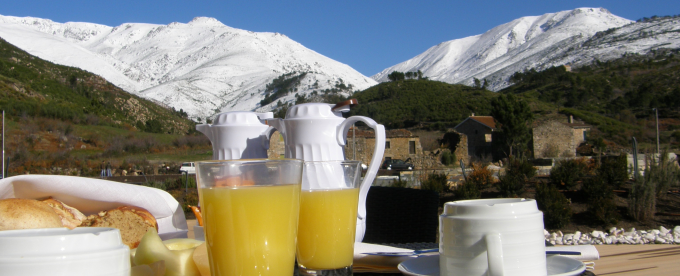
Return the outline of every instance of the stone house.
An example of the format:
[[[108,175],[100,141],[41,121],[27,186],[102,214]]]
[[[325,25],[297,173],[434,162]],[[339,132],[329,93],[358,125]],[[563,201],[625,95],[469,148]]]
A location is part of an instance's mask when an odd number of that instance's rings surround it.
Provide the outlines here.
[[[493,134],[496,130],[496,124],[494,118],[491,116],[476,116],[473,114],[453,128],[457,132],[467,136],[467,151],[468,156],[478,158],[492,157],[492,148]]]
[[[386,136],[385,153],[380,164],[386,159],[397,159],[408,160],[416,167],[421,167],[421,162],[417,161],[422,159],[423,151],[419,137],[414,135],[410,131],[403,129],[386,130]],[[368,166],[372,158],[375,145],[375,135],[372,129],[365,130],[358,128],[352,128],[348,131],[347,138],[347,144],[345,147],[345,156],[347,160],[359,160]],[[285,148],[283,138],[278,131],[271,136],[268,154],[269,158],[284,158]]]
[[[534,158],[570,157],[576,156],[576,150],[586,139],[587,131],[591,128],[587,124],[576,122],[575,124],[571,115],[568,122],[562,122],[555,120],[551,120],[539,123],[533,129],[533,146]]]
[[[386,159],[395,159],[408,160],[416,167],[421,167],[418,161],[423,154],[423,150],[420,141],[419,137],[414,135],[409,131],[405,129],[397,129],[395,130],[386,130],[385,152],[381,164]],[[368,165],[372,158],[375,145],[375,135],[373,129],[365,130],[357,128],[353,128],[348,131],[347,140],[347,145],[345,148],[345,155],[347,160],[359,160],[363,163]],[[354,129],[357,132],[353,133]]]

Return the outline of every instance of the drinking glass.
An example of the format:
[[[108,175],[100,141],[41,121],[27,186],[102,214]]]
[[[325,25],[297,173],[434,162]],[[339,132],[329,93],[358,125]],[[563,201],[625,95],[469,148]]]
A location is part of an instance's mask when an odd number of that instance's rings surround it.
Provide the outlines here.
[[[206,161],[198,162],[196,167],[200,201],[203,215],[205,236],[208,252],[211,276],[267,275],[288,276],[293,274],[295,267],[295,254],[298,223],[302,166],[302,161],[293,159],[268,160],[264,159],[247,160]]]
[[[300,275],[352,275],[353,251],[356,227],[361,167],[359,161],[306,161],[304,165],[300,206],[300,215],[297,245],[297,259]]]

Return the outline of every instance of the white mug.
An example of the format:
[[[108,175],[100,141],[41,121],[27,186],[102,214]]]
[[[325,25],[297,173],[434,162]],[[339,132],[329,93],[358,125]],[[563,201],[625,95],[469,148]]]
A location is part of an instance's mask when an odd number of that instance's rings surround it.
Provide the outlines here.
[[[547,275],[543,221],[543,216],[537,207],[536,201],[532,199],[510,198],[503,199],[490,199],[468,200],[449,202],[445,204],[443,213],[440,217],[440,276],[474,276],[481,275],[498,276],[527,275],[542,276]]]

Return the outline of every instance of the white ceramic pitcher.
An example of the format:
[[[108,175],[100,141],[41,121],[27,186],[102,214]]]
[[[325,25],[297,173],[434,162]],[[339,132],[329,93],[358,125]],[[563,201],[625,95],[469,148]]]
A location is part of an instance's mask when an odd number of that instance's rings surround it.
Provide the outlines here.
[[[356,98],[336,105],[323,103],[308,103],[291,106],[288,110],[285,119],[268,119],[266,123],[274,127],[283,135],[285,146],[285,158],[293,158],[308,161],[324,161],[345,160],[344,148],[348,131],[353,124],[360,121],[364,123],[375,130],[375,148],[366,173],[360,187],[356,237],[355,241],[362,241],[366,225],[365,221],[366,213],[366,197],[372,183],[377,174],[385,149],[385,130],[384,126],[376,123],[373,119],[362,116],[354,116],[347,118],[342,118],[342,112],[348,112],[351,104],[356,104]]]
[[[241,111],[233,111],[217,114],[212,124],[205,124],[197,125],[196,129],[204,134],[210,139],[213,149],[213,160],[247,159],[260,158],[268,158],[267,152],[269,145],[270,138],[275,129],[263,123],[265,119],[273,118],[273,112],[260,113]]]

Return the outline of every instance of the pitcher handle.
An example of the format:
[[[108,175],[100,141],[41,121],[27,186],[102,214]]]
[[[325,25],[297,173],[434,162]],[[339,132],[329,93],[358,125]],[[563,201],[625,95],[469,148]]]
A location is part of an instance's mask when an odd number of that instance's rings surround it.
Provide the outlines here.
[[[356,241],[361,241],[365,232],[366,202],[367,194],[373,181],[377,174],[385,149],[385,129],[383,125],[376,123],[373,119],[362,116],[352,116],[343,121],[338,127],[337,136],[338,145],[345,146],[347,134],[351,126],[356,122],[360,121],[365,123],[375,131],[375,146],[372,159],[360,187],[358,213],[357,229],[359,229],[356,234]]]
[[[266,150],[268,150],[270,146],[270,141],[271,137],[273,134],[277,129],[271,126],[269,126],[262,134],[265,138],[266,139],[262,139],[263,147]]]
[[[484,236],[487,249],[487,256],[488,262],[489,276],[504,276],[504,258],[502,248],[501,234],[497,233],[489,233]]]

